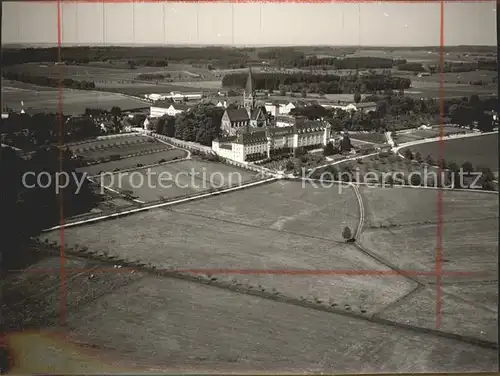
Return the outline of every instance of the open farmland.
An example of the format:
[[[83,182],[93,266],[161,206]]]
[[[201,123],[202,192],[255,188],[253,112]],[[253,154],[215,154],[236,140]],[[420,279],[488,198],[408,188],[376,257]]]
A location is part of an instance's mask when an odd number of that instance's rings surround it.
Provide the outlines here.
[[[498,299],[497,279],[498,271],[497,261],[498,247],[498,197],[488,193],[443,191],[442,214],[442,273],[450,272],[475,273],[474,275],[442,275],[443,307],[442,330],[492,341],[497,341],[497,308],[493,308],[494,302],[486,299]],[[387,264],[400,269],[409,271],[432,272],[436,267],[436,234],[439,218],[437,212],[437,190],[432,190],[405,188],[371,188],[361,187],[367,220],[367,227],[361,235],[360,242],[363,248],[376,255]],[[431,287],[422,289],[402,300],[397,304],[381,313],[382,317],[400,322],[413,322],[417,325],[429,328],[435,327],[436,318],[435,307],[436,303],[435,288],[431,286],[436,280],[436,276],[428,275],[416,277],[422,281],[426,281]],[[486,290],[479,289],[484,284]]]
[[[190,160],[156,166],[144,169],[137,169],[132,172],[117,173],[112,176],[104,175],[101,180],[104,186],[120,191],[132,191],[138,199],[145,202],[177,197],[229,185],[234,187],[248,182],[257,177],[256,173],[228,166],[223,164]]]
[[[139,67],[131,69],[118,63],[114,64],[105,63],[82,65],[66,65],[62,66],[51,64],[28,63],[8,67],[9,72],[25,73],[37,76],[56,78],[62,74],[67,78],[75,80],[93,81],[97,89],[112,92],[134,95],[139,95],[155,93],[168,93],[172,91],[181,91],[185,92],[198,91],[204,89],[216,89],[221,87],[221,82],[207,69],[197,68],[184,64],[171,64],[166,67]],[[154,74],[165,75],[167,79],[143,80],[137,79],[140,74]]]
[[[209,79],[213,80],[214,76],[206,69],[192,68],[191,66],[182,64],[173,64],[166,67],[137,67],[134,69],[123,69],[123,67],[117,68],[112,64],[106,66],[102,64],[98,66],[94,64],[84,65],[63,65],[32,63],[27,63],[8,67],[8,72],[25,73],[37,76],[44,76],[56,78],[62,74],[68,79],[94,81],[96,84],[102,82],[107,82],[142,81],[136,79],[139,74],[159,74],[166,75],[168,79],[187,81],[207,75]]]
[[[496,86],[484,86],[472,85],[461,83],[445,82],[443,86],[443,94],[444,98],[460,98],[464,96],[470,97],[472,95],[476,94],[480,96],[497,96],[497,91]],[[422,80],[413,76],[414,77],[409,77],[412,81],[411,87],[407,90],[405,90],[405,94],[417,97],[423,97],[440,98],[441,94],[440,89],[440,84],[439,80]]]
[[[60,304],[59,257],[52,257],[32,266],[46,273],[28,272],[8,276],[1,281],[9,290],[9,297],[23,302],[23,310],[10,310],[4,317],[7,328],[18,331],[22,324],[28,324],[44,337],[42,342],[26,331],[21,334],[6,333],[15,354],[21,353],[20,344],[26,355],[16,363],[13,373],[35,373],[47,369],[65,374],[78,371],[115,372],[225,372],[440,372],[493,371],[499,365],[496,351],[453,340],[326,312],[319,311],[174,279],[148,276],[138,272],[104,268],[80,259],[67,259],[67,307],[65,316],[66,328],[65,334],[58,328]],[[23,291],[29,284],[39,288]]]
[[[86,108],[100,108],[110,110],[113,106],[117,106],[124,110],[149,106],[147,101],[126,96],[121,94],[95,91],[88,91],[69,89],[43,88],[33,85],[23,84],[19,85],[22,90],[17,90],[18,83],[10,81],[3,84],[2,89],[2,98],[4,105],[15,111],[22,110],[21,101],[23,101],[25,111],[33,113],[38,112],[47,112],[58,113],[60,109],[65,114],[69,115],[76,114],[82,114]],[[62,109],[59,106],[60,94],[61,96]]]
[[[434,189],[407,188],[397,187],[391,188],[359,187],[364,199],[365,213],[365,226],[378,228],[387,227],[408,226],[420,224],[436,224],[438,220],[437,205],[438,191]],[[464,221],[487,219],[491,220],[498,217],[498,197],[493,194],[450,190],[442,192],[442,204],[443,208],[442,217],[443,222]]]
[[[209,276],[215,268],[224,270],[215,274],[217,280],[234,282],[298,299],[317,300],[350,311],[372,313],[415,288],[414,284],[403,277],[394,276],[389,279],[380,280],[377,276],[317,275],[313,270],[385,270],[383,266],[342,241],[341,233],[343,226],[348,225],[353,229],[356,225],[356,200],[352,190],[345,190],[341,195],[334,189],[318,189],[308,185],[302,189],[297,182],[278,182],[273,184],[232,193],[190,204],[176,206],[169,210],[158,210],[91,226],[66,230],[66,239],[70,245],[83,244],[98,252],[108,252],[122,258],[139,257],[143,262],[152,264],[159,268],[171,268],[184,270],[203,269]],[[293,276],[295,269],[311,270],[311,275]],[[259,270],[264,273],[232,273],[226,270]],[[268,274],[273,269],[284,270],[282,275]],[[55,232],[42,237],[57,241]],[[96,230],[100,233],[100,238],[95,237]],[[166,237],[168,247],[164,246]]]
[[[498,171],[498,134],[492,134],[490,135],[484,135],[459,139],[444,140],[444,159],[449,162],[454,162],[460,165],[468,160],[474,167],[483,166],[487,166],[493,171]],[[440,155],[440,142],[431,142],[412,146],[410,148],[412,151],[417,152],[424,156],[429,154],[437,160]]]

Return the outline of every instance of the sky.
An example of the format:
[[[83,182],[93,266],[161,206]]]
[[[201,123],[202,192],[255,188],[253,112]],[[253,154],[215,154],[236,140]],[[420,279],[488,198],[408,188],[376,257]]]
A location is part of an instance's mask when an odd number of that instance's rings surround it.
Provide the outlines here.
[[[180,45],[287,45],[436,46],[440,45],[440,3],[435,3],[310,3],[218,3],[130,2],[126,3],[72,2],[61,1],[61,36],[63,45]],[[22,2],[2,1],[2,44],[58,44],[57,2]],[[444,3],[444,45],[497,45],[495,1],[475,2],[453,2]]]

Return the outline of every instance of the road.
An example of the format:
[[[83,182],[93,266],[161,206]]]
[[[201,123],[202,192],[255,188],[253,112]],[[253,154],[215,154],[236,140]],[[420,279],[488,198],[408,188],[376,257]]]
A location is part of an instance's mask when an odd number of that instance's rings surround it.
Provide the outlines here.
[[[181,203],[184,203],[202,198],[209,197],[246,188],[263,184],[278,180],[276,177],[266,179],[245,184],[235,187],[228,188],[220,191],[207,193],[201,193],[198,195],[178,200],[151,205],[111,214],[100,216],[78,221],[66,223],[67,224],[55,226],[42,231],[47,232],[64,228],[74,227],[86,224],[105,220],[111,218],[116,218],[131,214],[154,209],[161,208]]]

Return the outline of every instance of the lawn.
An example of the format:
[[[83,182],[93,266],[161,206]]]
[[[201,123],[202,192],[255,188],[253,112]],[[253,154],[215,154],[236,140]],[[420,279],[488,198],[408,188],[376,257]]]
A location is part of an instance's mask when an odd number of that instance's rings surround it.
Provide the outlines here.
[[[353,141],[358,140],[367,142],[375,144],[382,144],[386,143],[386,139],[384,134],[382,133],[359,133],[351,132],[350,131],[349,136]]]
[[[16,322],[15,332],[29,324],[36,333],[10,334],[6,337],[18,345],[23,342],[22,351],[17,346],[16,353],[27,354],[16,362],[16,367],[26,367],[34,373],[49,367],[54,372],[69,374],[76,370],[104,372],[222,372],[374,372],[443,372],[492,371],[498,364],[496,351],[481,348],[468,344],[423,333],[419,333],[264,299],[189,282],[126,272],[122,269],[100,269],[67,271],[68,286],[65,336],[54,335],[58,325],[58,314],[51,325],[35,325],[40,319],[46,322],[45,314],[54,314],[60,309],[59,258],[53,257],[35,266],[39,268],[53,268],[54,273],[27,273],[2,279],[5,286],[16,284],[17,292],[11,291],[12,297],[20,301],[20,294],[29,299],[23,304],[23,308],[3,316],[9,328]],[[91,268],[97,265],[76,259],[68,262],[68,267]],[[23,291],[31,285],[40,287],[31,291]],[[394,352],[395,347],[401,349],[396,356]],[[16,315],[25,321],[15,320]],[[380,346],[381,337],[384,345]]]
[[[420,140],[427,138],[434,138],[440,136],[440,126],[433,126],[432,129],[418,129],[402,131],[397,132],[396,134],[392,136],[393,140],[400,145],[404,143],[413,141]],[[452,134],[463,133],[472,133],[468,130],[457,127],[451,126],[447,126],[443,125],[443,134],[444,136]]]
[[[186,150],[176,149],[169,149],[162,152],[155,153],[113,161],[87,166],[81,167],[77,170],[93,175],[96,175],[101,172],[108,171],[123,170],[137,167],[139,165],[145,166],[159,163],[161,161],[165,162],[177,159],[185,158],[187,154]]]
[[[145,169],[138,169],[133,172],[117,173],[112,176],[103,176],[101,180],[105,186],[120,191],[132,191],[138,199],[145,202],[177,197],[227,185],[232,186],[237,186],[250,181],[256,177],[255,173],[245,170],[239,169],[222,164],[190,160],[157,166]]]
[[[487,166],[493,171],[498,171],[498,134],[494,134],[460,139],[444,140],[444,159],[449,162],[454,162],[460,165],[468,160],[474,167],[483,166]],[[410,147],[413,152],[420,152],[421,155],[425,156],[429,154],[433,156],[436,160],[440,155],[439,142],[433,142],[412,146]]]
[[[403,277],[393,277],[381,280],[378,276],[315,275],[313,270],[386,270],[383,266],[342,241],[341,232],[344,225],[356,226],[356,202],[352,191],[346,191],[340,195],[331,189],[320,189],[309,186],[302,189],[299,182],[279,182],[273,184],[174,207],[170,210],[157,210],[90,226],[66,230],[66,238],[71,245],[84,244],[91,249],[116,255],[122,258],[138,258],[159,268],[192,269],[205,269],[207,276],[215,273],[215,277],[220,280],[249,285],[267,292],[277,292],[293,298],[317,299],[327,304],[334,304],[340,308],[365,313],[372,313],[413,289],[415,285]],[[226,270],[285,270],[284,275],[262,274],[256,272],[232,274]],[[295,269],[311,269],[311,275],[294,276],[285,271]],[[56,232],[42,236],[58,241]],[[212,269],[227,269],[219,273]]]

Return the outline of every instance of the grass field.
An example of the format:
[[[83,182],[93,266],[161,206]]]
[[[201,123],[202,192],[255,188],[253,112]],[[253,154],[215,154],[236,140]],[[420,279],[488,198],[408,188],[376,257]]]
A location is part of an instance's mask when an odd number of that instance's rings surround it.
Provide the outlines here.
[[[440,126],[433,126],[433,128],[424,130],[418,129],[402,132],[398,132],[392,136],[393,139],[396,143],[401,144],[408,142],[425,139],[426,138],[434,138],[440,136]],[[463,133],[472,133],[468,130],[456,127],[450,126],[443,126],[443,135],[445,136],[450,134]]]
[[[26,355],[16,363],[17,367],[45,364],[31,368],[34,372],[49,368],[58,373],[89,372],[215,372],[362,372],[439,372],[492,371],[498,364],[497,351],[484,349],[457,341],[368,322],[361,320],[236,293],[194,283],[115,270],[95,269],[77,272],[67,269],[68,289],[65,333],[58,328],[60,306],[59,257],[48,258],[34,266],[43,270],[50,269],[54,272],[13,274],[1,281],[9,291],[10,297],[23,302],[23,309],[11,309],[4,316],[7,326],[17,331],[23,325],[31,324],[31,328],[44,337],[42,342],[27,332],[17,336],[16,351]],[[67,259],[68,267],[95,268],[95,264],[79,259]],[[44,314],[55,314],[50,324]],[[30,285],[38,288],[25,291]]]
[[[103,175],[102,182],[105,186],[119,191],[126,190],[134,192],[138,199],[145,202],[168,198],[178,197],[184,195],[207,190],[213,188],[221,187],[226,185],[237,186],[250,181],[257,176],[255,173],[221,164],[215,163],[190,160],[143,169],[135,170],[133,174],[129,173],[124,174],[118,173],[113,175],[113,177]]]
[[[437,225],[442,220],[442,272],[461,272],[478,273],[473,276],[442,276],[443,305],[442,330],[463,335],[490,340],[497,341],[497,307],[494,303],[498,298],[497,280],[498,270],[496,261],[498,252],[498,197],[490,194],[466,192],[443,192],[442,201],[442,217],[438,216],[438,198],[436,190],[401,188],[373,188],[361,187],[366,216],[366,227],[360,238],[360,243],[363,248],[376,255],[393,267],[409,271],[431,272],[436,269]],[[428,275],[416,278],[431,284],[430,288],[422,289],[381,313],[382,317],[402,323],[407,322],[421,327],[436,328],[436,288],[431,285],[436,282],[436,276]],[[484,292],[479,288],[486,285]]]
[[[96,175],[100,172],[113,171],[117,169],[122,170],[133,168],[137,167],[138,164],[145,166],[159,163],[161,160],[166,162],[171,160],[184,158],[187,156],[187,152],[179,149],[171,149],[161,152],[138,156],[131,158],[127,158],[115,161],[112,161],[88,166],[80,167],[78,170],[82,172],[86,172],[92,175]]]
[[[280,182],[186,205],[175,206],[170,210],[158,210],[101,224],[66,231],[66,238],[70,244],[83,244],[96,251],[105,251],[123,258],[138,258],[159,268],[194,269],[208,269],[207,274],[214,273],[209,269],[263,270],[323,269],[346,270],[384,270],[383,266],[341,241],[342,226],[348,225],[353,229],[356,224],[356,202],[353,192],[349,190],[340,195],[329,189],[320,189],[307,186],[302,189],[299,182]],[[373,312],[412,290],[415,286],[404,278],[396,277],[381,281],[376,277],[371,276],[327,275],[263,275],[252,273],[235,274],[222,272],[215,275],[217,279],[239,283],[297,298],[316,299],[349,310],[368,313]],[[56,233],[45,236],[57,241]],[[96,231],[100,233],[100,238],[95,237]]]
[[[449,162],[454,162],[460,165],[466,161],[471,162],[474,167],[482,166],[486,166],[492,169],[492,171],[498,171],[498,134],[488,135],[460,139],[444,140],[444,159]],[[415,152],[419,152],[425,156],[431,154],[436,160],[440,155],[439,142],[433,142],[412,146],[409,148]]]
[[[20,102],[23,101],[25,111],[29,113],[44,112],[59,113],[59,94],[61,94],[62,101],[62,112],[67,115],[76,114],[82,114],[86,108],[100,108],[108,110],[114,106],[118,106],[123,110],[150,106],[147,101],[136,99],[119,94],[104,92],[63,89],[59,92],[58,88],[42,88],[34,85],[20,84],[11,82],[4,82],[2,88],[3,104],[15,111],[20,111],[22,107]]]
[[[368,142],[376,144],[382,144],[386,143],[385,135],[381,133],[356,133],[352,132],[348,134],[353,141],[358,140]]]
[[[446,332],[497,342],[498,338],[498,309],[491,310],[474,300],[470,302],[449,295],[445,292],[442,296],[443,312],[441,320],[441,329]],[[409,297],[400,305],[393,307],[382,313],[381,317],[393,321],[401,323],[411,323],[417,326],[432,329],[436,328],[436,287],[429,287]],[[492,291],[492,284],[487,285],[481,285],[482,289],[490,287],[490,293],[488,297],[492,299],[490,304],[498,299],[498,289]],[[442,289],[447,292],[447,285]]]
[[[366,222],[365,227],[376,227],[401,225],[411,227],[412,224],[435,224],[438,220],[437,204],[438,194],[437,190],[409,188],[379,188],[359,187],[364,198]],[[445,222],[457,220],[478,220],[484,218],[492,219],[498,217],[498,199],[495,195],[475,192],[445,191],[442,195],[442,220]]]

